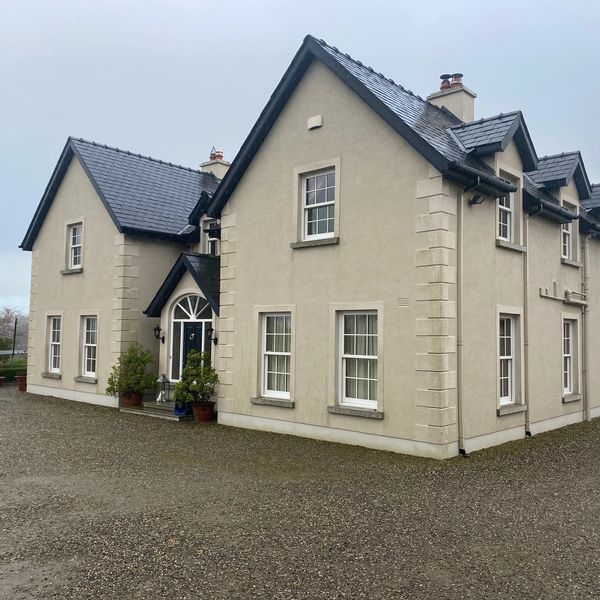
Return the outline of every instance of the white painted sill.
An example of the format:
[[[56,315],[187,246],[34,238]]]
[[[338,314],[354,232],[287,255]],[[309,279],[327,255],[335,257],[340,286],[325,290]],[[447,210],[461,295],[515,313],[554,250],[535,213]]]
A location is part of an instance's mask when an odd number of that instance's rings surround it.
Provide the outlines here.
[[[97,378],[93,377],[82,376],[78,376],[74,378],[75,383],[76,382],[81,383],[96,384],[97,382]]]
[[[582,394],[573,393],[571,394],[567,394],[563,395],[562,399],[562,403],[566,404],[567,403],[576,402],[582,400]]]
[[[61,375],[60,373],[52,372],[42,372],[41,374],[42,378],[54,379],[59,380],[61,379]]]
[[[67,269],[69,268],[59,271],[63,275],[69,275],[73,274],[82,273],[83,271],[83,267],[77,267],[79,268]]]

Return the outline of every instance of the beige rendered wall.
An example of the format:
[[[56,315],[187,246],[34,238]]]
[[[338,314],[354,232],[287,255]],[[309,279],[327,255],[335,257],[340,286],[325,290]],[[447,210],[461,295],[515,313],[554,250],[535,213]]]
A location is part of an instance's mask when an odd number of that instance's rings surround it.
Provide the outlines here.
[[[33,392],[112,406],[117,405],[118,400],[104,394],[111,366],[128,342],[136,340],[158,355],[158,342],[153,338],[152,328],[158,321],[148,319],[142,314],[181,250],[174,244],[127,237],[119,233],[79,162],[75,157],[71,162],[37,237],[32,253],[32,265],[28,376],[29,389]],[[98,315],[97,381],[92,383],[74,381],[80,375],[81,315]],[[61,379],[50,378],[42,374],[47,371],[47,317],[59,314],[62,318]],[[83,269],[82,273],[62,274],[66,261],[66,225],[82,221],[84,230]]]
[[[221,216],[221,311],[219,341],[219,422],[432,456],[456,454],[455,289],[455,197],[438,173],[325,67],[318,63],[312,65],[261,147]],[[327,407],[336,403],[336,370],[335,310],[378,308],[380,321],[379,357],[380,389],[378,409],[384,413],[383,421],[328,413]],[[337,208],[340,244],[292,249],[290,243],[297,241],[294,216],[297,209],[298,168],[321,161],[339,161],[340,202]],[[250,399],[258,395],[259,312],[284,308],[292,312],[294,334],[292,368],[293,409],[251,404]],[[307,118],[322,114],[323,127],[309,132]]]

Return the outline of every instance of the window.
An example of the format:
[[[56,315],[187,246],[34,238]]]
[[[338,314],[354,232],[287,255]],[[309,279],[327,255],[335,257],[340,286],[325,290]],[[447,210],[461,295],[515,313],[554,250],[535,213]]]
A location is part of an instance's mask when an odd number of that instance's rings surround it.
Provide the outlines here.
[[[335,169],[306,175],[303,180],[303,193],[302,197],[303,215],[303,225],[304,239],[309,240],[326,238],[334,236],[335,205]]]
[[[48,371],[51,373],[60,373],[61,349],[61,316],[51,316],[48,321],[49,325],[49,336],[48,338],[49,342],[48,355]]]
[[[96,377],[97,347],[97,316],[85,316],[82,318],[83,324],[82,369],[82,375],[86,377]]]
[[[289,399],[290,395],[291,351],[291,314],[287,313],[263,314],[262,324],[262,396]]]
[[[369,408],[377,408],[378,366],[378,317],[376,312],[360,312],[356,313],[341,313],[340,318],[340,353],[341,385],[340,404]]]
[[[515,390],[516,358],[515,354],[516,350],[515,338],[516,330],[516,317],[508,315],[500,315],[499,322],[499,399],[500,405],[512,404],[516,402]]]
[[[561,227],[561,258],[569,260],[572,258],[572,233],[571,228],[572,224],[570,223],[563,223]]]
[[[219,256],[219,226],[217,220],[210,220],[204,222],[205,246],[205,252],[210,255],[215,256]]]
[[[79,223],[68,226],[68,269],[74,269],[81,268],[82,264],[82,247],[83,237],[82,224]]]
[[[505,241],[512,242],[513,240],[513,219],[514,215],[513,210],[513,194],[498,198],[498,238]]]
[[[576,321],[568,319],[564,319],[563,322],[563,394],[570,394],[574,392],[574,348]]]

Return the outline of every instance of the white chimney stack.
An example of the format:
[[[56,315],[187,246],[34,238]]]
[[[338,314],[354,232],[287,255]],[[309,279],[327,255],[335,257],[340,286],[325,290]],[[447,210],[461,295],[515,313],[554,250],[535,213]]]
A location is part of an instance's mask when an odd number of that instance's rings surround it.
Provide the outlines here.
[[[224,160],[224,154],[222,149],[217,149],[213,146],[210,152],[209,159],[208,161],[201,163],[200,168],[203,172],[212,172],[217,178],[222,179],[225,175],[229,168],[230,164],[229,162]]]

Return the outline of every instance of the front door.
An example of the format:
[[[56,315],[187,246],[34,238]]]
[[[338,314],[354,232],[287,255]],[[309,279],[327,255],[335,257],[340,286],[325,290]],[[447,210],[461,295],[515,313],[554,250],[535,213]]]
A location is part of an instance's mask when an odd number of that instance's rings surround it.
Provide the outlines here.
[[[186,366],[188,352],[192,350],[196,350],[201,352],[204,351],[205,329],[205,322],[186,322],[184,325],[184,334],[183,355],[182,368]]]

